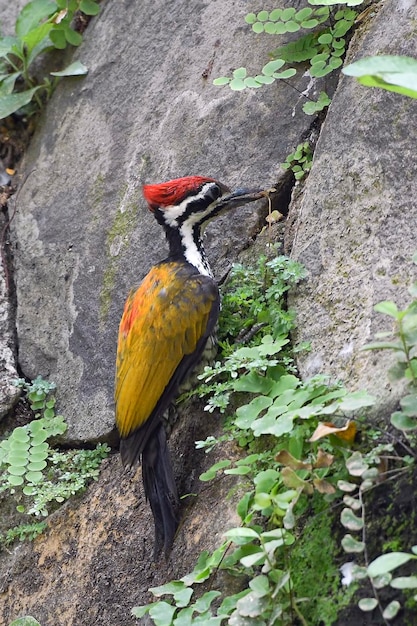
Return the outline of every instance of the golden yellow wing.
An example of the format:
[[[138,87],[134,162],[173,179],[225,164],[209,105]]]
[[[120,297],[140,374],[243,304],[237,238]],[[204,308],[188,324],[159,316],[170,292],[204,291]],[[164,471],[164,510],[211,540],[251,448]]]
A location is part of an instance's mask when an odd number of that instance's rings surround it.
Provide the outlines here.
[[[116,423],[121,437],[126,438],[146,423],[149,418],[154,419],[159,415],[158,407],[164,409],[176,394],[178,386],[199,359],[207,338],[215,326],[219,308],[219,296],[217,287],[211,278],[199,274],[195,268],[185,263],[167,262],[154,267],[149,273],[137,290],[129,295],[120,324],[117,355],[115,392],[116,410]]]

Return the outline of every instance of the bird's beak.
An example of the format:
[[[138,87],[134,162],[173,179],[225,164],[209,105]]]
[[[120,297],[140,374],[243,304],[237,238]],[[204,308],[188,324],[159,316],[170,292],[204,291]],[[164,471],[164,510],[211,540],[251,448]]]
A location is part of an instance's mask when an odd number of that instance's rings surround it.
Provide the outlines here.
[[[268,196],[268,190],[252,189],[241,188],[234,191],[230,193],[224,195],[219,199],[219,203],[225,208],[232,208],[240,206],[247,203],[255,201],[259,199],[264,198]]]

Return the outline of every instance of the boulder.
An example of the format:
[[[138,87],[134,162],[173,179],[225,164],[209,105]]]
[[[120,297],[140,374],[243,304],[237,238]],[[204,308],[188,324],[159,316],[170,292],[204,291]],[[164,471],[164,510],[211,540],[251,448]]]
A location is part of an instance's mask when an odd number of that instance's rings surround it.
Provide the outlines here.
[[[17,325],[20,367],[29,379],[40,375],[57,383],[59,409],[69,422],[68,439],[74,442],[102,440],[113,428],[113,377],[118,325],[128,291],[137,286],[152,264],[164,258],[167,249],[162,232],[141,198],[141,185],[190,174],[210,175],[231,186],[272,186],[278,179],[280,162],[293,150],[312,121],[303,114],[300,93],[287,84],[239,93],[212,85],[213,77],[230,73],[232,68],[243,65],[256,72],[267,57],[272,40],[252,34],[242,18],[257,5],[252,1],[238,7],[234,2],[189,3],[182,0],[169,10],[162,0],[142,2],[139,9],[134,3],[103,3],[100,15],[91,21],[82,44],[75,55],[90,69],[87,78],[69,78],[62,82],[47,107],[27,153],[22,172],[33,172],[20,194],[17,216],[14,222],[17,299]],[[252,205],[220,220],[207,231],[207,250],[219,277],[226,271],[239,251],[247,246],[259,225],[259,214]],[[307,85],[308,79],[302,76],[294,83],[300,91]]]
[[[308,277],[291,296],[290,303],[297,311],[297,341],[311,342],[311,350],[299,357],[299,369],[304,378],[323,372],[343,381],[353,390],[366,389],[377,398],[376,414],[387,414],[394,409],[404,391],[404,384],[388,381],[387,370],[395,361],[396,353],[361,351],[364,345],[372,341],[376,332],[393,329],[393,320],[373,311],[374,304],[384,300],[394,300],[401,308],[411,301],[407,290],[416,274],[411,258],[416,249],[415,226],[417,222],[417,180],[414,174],[415,140],[410,127],[417,114],[417,101],[386,91],[364,87],[351,77],[342,76],[315,149],[313,166],[302,194],[291,209],[291,255],[307,267]],[[359,28],[352,42],[347,63],[366,56],[381,54],[415,55],[413,25],[417,17],[417,8],[414,2],[387,2],[379,7],[378,13]]]

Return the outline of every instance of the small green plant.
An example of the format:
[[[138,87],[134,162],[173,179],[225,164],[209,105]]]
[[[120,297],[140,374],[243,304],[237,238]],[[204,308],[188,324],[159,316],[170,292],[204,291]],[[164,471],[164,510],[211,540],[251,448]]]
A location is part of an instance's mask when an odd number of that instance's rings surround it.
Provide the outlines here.
[[[95,0],[33,0],[23,7],[16,21],[15,36],[0,37],[0,120],[25,107],[25,111],[30,113],[40,107],[44,98],[49,98],[60,77],[86,74],[87,68],[78,60],[62,70],[49,73],[52,78],[45,76],[40,82],[33,71],[34,61],[43,53],[51,49],[63,49],[70,45],[79,46],[83,36],[72,27],[74,16],[78,11],[90,16],[98,14],[100,8]],[[27,108],[33,98],[37,105]]]
[[[55,389],[55,385],[39,377],[29,384],[21,378],[15,383],[24,390],[30,403],[35,419],[25,426],[16,427],[9,436],[0,442],[0,492],[5,491],[12,495],[17,501],[17,510],[22,513],[38,516],[47,516],[50,503],[61,503],[84,488],[91,479],[97,478],[101,461],[107,456],[109,449],[106,444],[98,444],[94,450],[71,450],[64,452],[58,452],[51,447],[48,440],[63,434],[67,427],[63,417],[55,414],[55,397],[50,394]]]
[[[347,44],[347,36],[353,28],[357,13],[350,7],[362,4],[362,0],[346,0],[339,2],[332,2],[328,0],[309,0],[309,5],[298,10],[293,7],[277,8],[269,12],[264,10],[246,15],[245,20],[256,34],[280,35],[302,31],[311,31],[276,49],[271,54],[272,60],[263,66],[261,73],[252,77],[247,75],[247,70],[243,66],[233,71],[232,77],[219,77],[212,82],[219,86],[228,85],[233,90],[239,91],[248,88],[258,88],[264,85],[271,84],[277,80],[286,80],[298,73],[294,66],[307,61],[309,65],[309,73],[312,78],[324,77],[342,66]],[[321,92],[317,101],[309,101],[302,108],[310,116],[322,110],[330,104],[330,99],[325,92]]]
[[[313,152],[310,143],[307,141],[298,145],[294,152],[287,156],[286,161],[280,165],[285,169],[291,169],[296,180],[302,180],[308,173],[311,170],[313,158]]]
[[[156,599],[153,603],[133,609],[133,614],[139,618],[148,613],[158,626],[172,626],[176,624],[247,624],[287,626],[298,621],[304,624],[309,599],[299,597],[293,579],[291,555],[300,535],[300,519],[311,512],[314,500],[319,496],[330,501],[336,497],[338,481],[348,477],[344,459],[354,435],[344,439],[338,435],[347,434],[346,417],[372,403],[373,399],[363,392],[350,394],[339,385],[330,386],[325,376],[302,382],[295,376],[291,354],[282,350],[288,345],[288,336],[294,318],[285,311],[285,288],[282,273],[292,285],[304,275],[300,267],[282,256],[272,261],[261,259],[256,268],[236,267],[226,287],[223,317],[225,324],[222,332],[224,360],[205,370],[201,377],[206,382],[198,391],[200,395],[208,395],[207,410],[232,411],[226,420],[225,434],[219,440],[232,439],[243,448],[241,458],[234,462],[226,458],[216,463],[199,477],[204,482],[223,475],[240,475],[245,492],[236,506],[242,525],[227,531],[224,542],[212,554],[204,553],[191,574],[151,590]],[[220,591],[215,589],[198,597],[198,585],[214,576],[219,568],[242,580],[242,592],[219,600]],[[342,426],[329,426],[334,441],[319,442],[328,434],[320,431],[320,419],[328,420],[330,416]],[[248,345],[231,344],[231,338],[242,326]],[[196,444],[209,452],[220,441],[211,437]],[[249,329],[242,321],[246,314],[250,320]],[[248,282],[242,279],[246,271]],[[255,326],[258,332],[248,332]],[[330,504],[324,499],[324,509]]]
[[[375,311],[386,315],[394,321],[394,326],[392,330],[376,334],[377,341],[367,345],[364,349],[369,350],[391,350],[397,355],[397,362],[390,369],[388,373],[391,380],[398,380],[405,379],[408,383],[408,394],[400,400],[400,410],[395,411],[391,417],[391,422],[394,427],[406,433],[417,429],[417,281],[408,290],[413,299],[405,309],[399,310],[394,301],[381,302],[374,306]],[[413,257],[413,261],[417,266],[417,252]]]
[[[33,541],[38,536],[44,532],[47,527],[47,525],[45,521],[28,524],[21,524],[9,529],[2,535],[0,535],[0,545],[7,547],[17,541],[23,542],[24,540]]]
[[[417,587],[417,576],[393,578],[390,572],[411,559],[417,558],[417,546],[412,548],[413,554],[398,552],[390,552],[380,556],[369,563],[367,547],[367,536],[365,493],[376,484],[380,476],[379,467],[387,457],[392,463],[395,459],[399,467],[391,472],[391,477],[405,471],[414,461],[413,457],[398,457],[395,453],[393,444],[381,444],[365,454],[355,451],[346,461],[346,467],[349,473],[349,480],[338,481],[338,487],[344,494],[343,499],[344,507],[341,512],[340,519],[342,525],[349,532],[344,535],[341,543],[344,550],[350,556],[354,556],[356,561],[350,561],[342,567],[348,585],[352,581],[368,581],[372,590],[372,597],[361,598],[357,604],[364,613],[378,608],[385,624],[396,617],[401,607],[400,601],[396,599],[383,606],[379,590],[387,586],[397,589],[413,589]],[[357,563],[358,558],[362,558],[362,565]],[[355,537],[359,532],[360,538]]]

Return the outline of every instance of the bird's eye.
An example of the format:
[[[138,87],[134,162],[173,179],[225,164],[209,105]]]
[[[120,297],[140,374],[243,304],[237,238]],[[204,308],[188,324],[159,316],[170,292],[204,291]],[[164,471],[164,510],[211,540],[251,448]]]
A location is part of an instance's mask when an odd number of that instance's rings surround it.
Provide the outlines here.
[[[221,188],[218,184],[214,183],[213,183],[207,191],[207,197],[211,202],[217,199],[221,196],[223,192]]]

